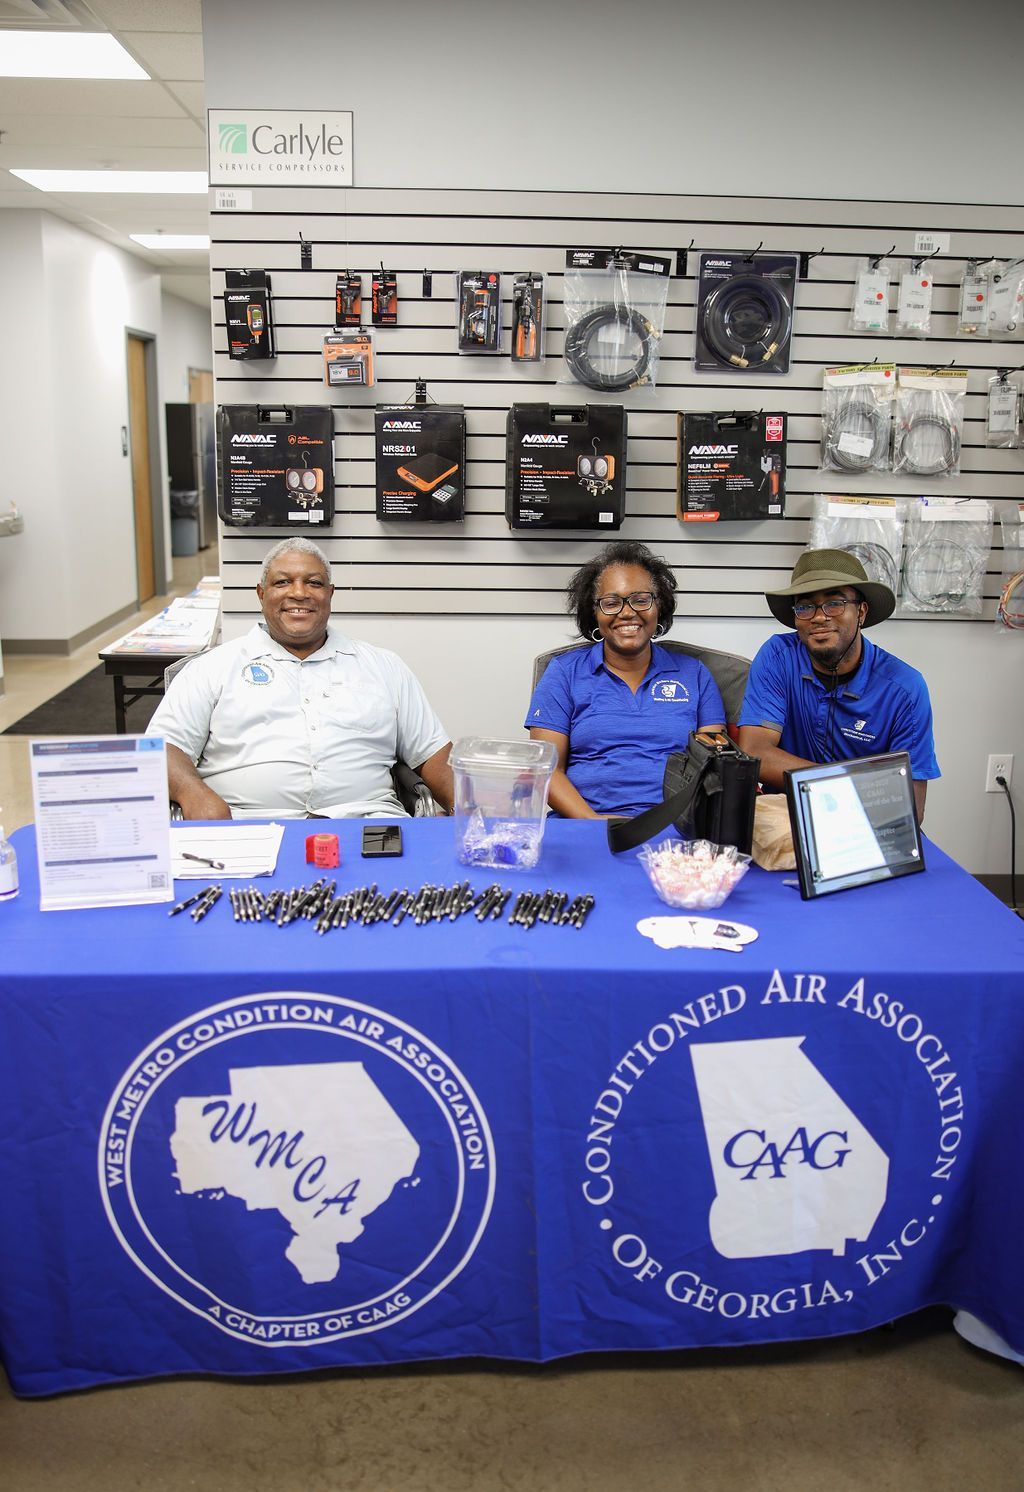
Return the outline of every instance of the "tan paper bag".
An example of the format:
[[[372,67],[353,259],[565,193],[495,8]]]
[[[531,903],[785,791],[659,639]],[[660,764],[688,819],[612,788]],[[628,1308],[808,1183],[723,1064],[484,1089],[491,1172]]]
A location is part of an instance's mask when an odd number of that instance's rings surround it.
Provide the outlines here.
[[[796,866],[796,862],[787,802],[785,794],[761,794],[756,798],[753,831],[752,858],[756,864],[765,870],[793,870]]]

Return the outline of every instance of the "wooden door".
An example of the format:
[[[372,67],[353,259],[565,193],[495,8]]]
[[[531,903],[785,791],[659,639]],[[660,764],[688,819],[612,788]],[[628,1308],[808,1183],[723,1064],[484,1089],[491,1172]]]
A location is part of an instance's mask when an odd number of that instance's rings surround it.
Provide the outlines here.
[[[130,444],[132,471],[138,599],[140,603],[149,600],[155,593],[153,547],[153,529],[150,452],[149,409],[146,364],[146,342],[129,333],[127,343]]]
[[[188,403],[213,403],[214,395],[213,375],[211,371],[189,368],[188,372],[189,390]]]

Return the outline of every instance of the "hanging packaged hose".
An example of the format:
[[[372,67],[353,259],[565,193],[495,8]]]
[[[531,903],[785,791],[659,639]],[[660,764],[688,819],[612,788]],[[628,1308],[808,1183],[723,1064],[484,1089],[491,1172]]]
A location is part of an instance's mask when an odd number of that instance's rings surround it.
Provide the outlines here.
[[[891,469],[892,414],[897,385],[896,365],[875,363],[827,368],[824,374],[823,387],[821,469],[857,473]]]
[[[959,289],[957,337],[988,337],[988,299],[989,279],[984,269],[977,260],[968,260],[965,265]]]
[[[992,540],[992,505],[985,499],[930,497],[910,499],[905,534],[901,607],[904,612],[954,614],[964,617],[978,617],[982,614],[985,576]]]
[[[1001,635],[1015,635],[1024,639],[1024,504],[1015,504],[1000,514],[1002,545],[1002,571],[996,619],[996,630]]]
[[[988,332],[990,339],[1002,341],[1024,339],[1024,258],[1004,263],[994,263],[990,268],[988,299]]]
[[[894,421],[893,472],[916,476],[934,478],[958,475],[968,374],[966,369],[917,367],[899,367]]]
[[[900,274],[895,336],[925,338],[931,334],[933,281],[921,258],[917,258]]]
[[[889,333],[891,265],[884,256],[860,259],[854,286],[854,293],[850,319],[850,329],[858,332]]]
[[[990,448],[1017,449],[1020,445],[1020,416],[1022,372],[1013,373],[1008,369],[1001,369],[989,379],[986,410],[986,446]]]
[[[602,249],[578,249],[566,251],[566,271],[563,288],[565,323],[564,364],[558,375],[559,383],[578,383],[596,391],[621,392],[641,386],[655,387],[661,339],[663,334],[671,268],[671,260],[633,251]]]
[[[789,370],[795,288],[797,280],[798,255],[730,252],[701,252],[699,259],[694,366],[699,371],[721,371],[784,374]]]
[[[894,497],[834,496],[815,494],[809,544],[810,549],[840,549],[852,554],[861,562],[869,579],[887,585],[898,597],[900,587],[905,501]]]

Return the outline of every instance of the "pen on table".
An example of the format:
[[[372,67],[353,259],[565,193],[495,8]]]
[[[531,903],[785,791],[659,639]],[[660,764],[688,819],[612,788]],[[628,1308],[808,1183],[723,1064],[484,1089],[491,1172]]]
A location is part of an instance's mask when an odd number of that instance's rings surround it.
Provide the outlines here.
[[[210,868],[225,870],[225,864],[210,858],[186,852],[180,852],[180,858],[202,864]]]

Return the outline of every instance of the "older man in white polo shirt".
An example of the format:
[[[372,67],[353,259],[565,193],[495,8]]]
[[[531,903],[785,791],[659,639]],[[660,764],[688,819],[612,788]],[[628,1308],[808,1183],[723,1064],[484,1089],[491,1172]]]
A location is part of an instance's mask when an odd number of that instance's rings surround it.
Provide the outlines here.
[[[451,807],[450,741],[414,675],[395,654],[347,637],[330,619],[332,586],[328,559],[312,540],[300,538],[281,540],[265,557],[257,589],[264,619],[243,636],[194,659],[177,675],[146,732],[166,739],[170,798],[180,804],[186,819],[402,815],[389,772],[399,758],[416,769],[441,805]]]

